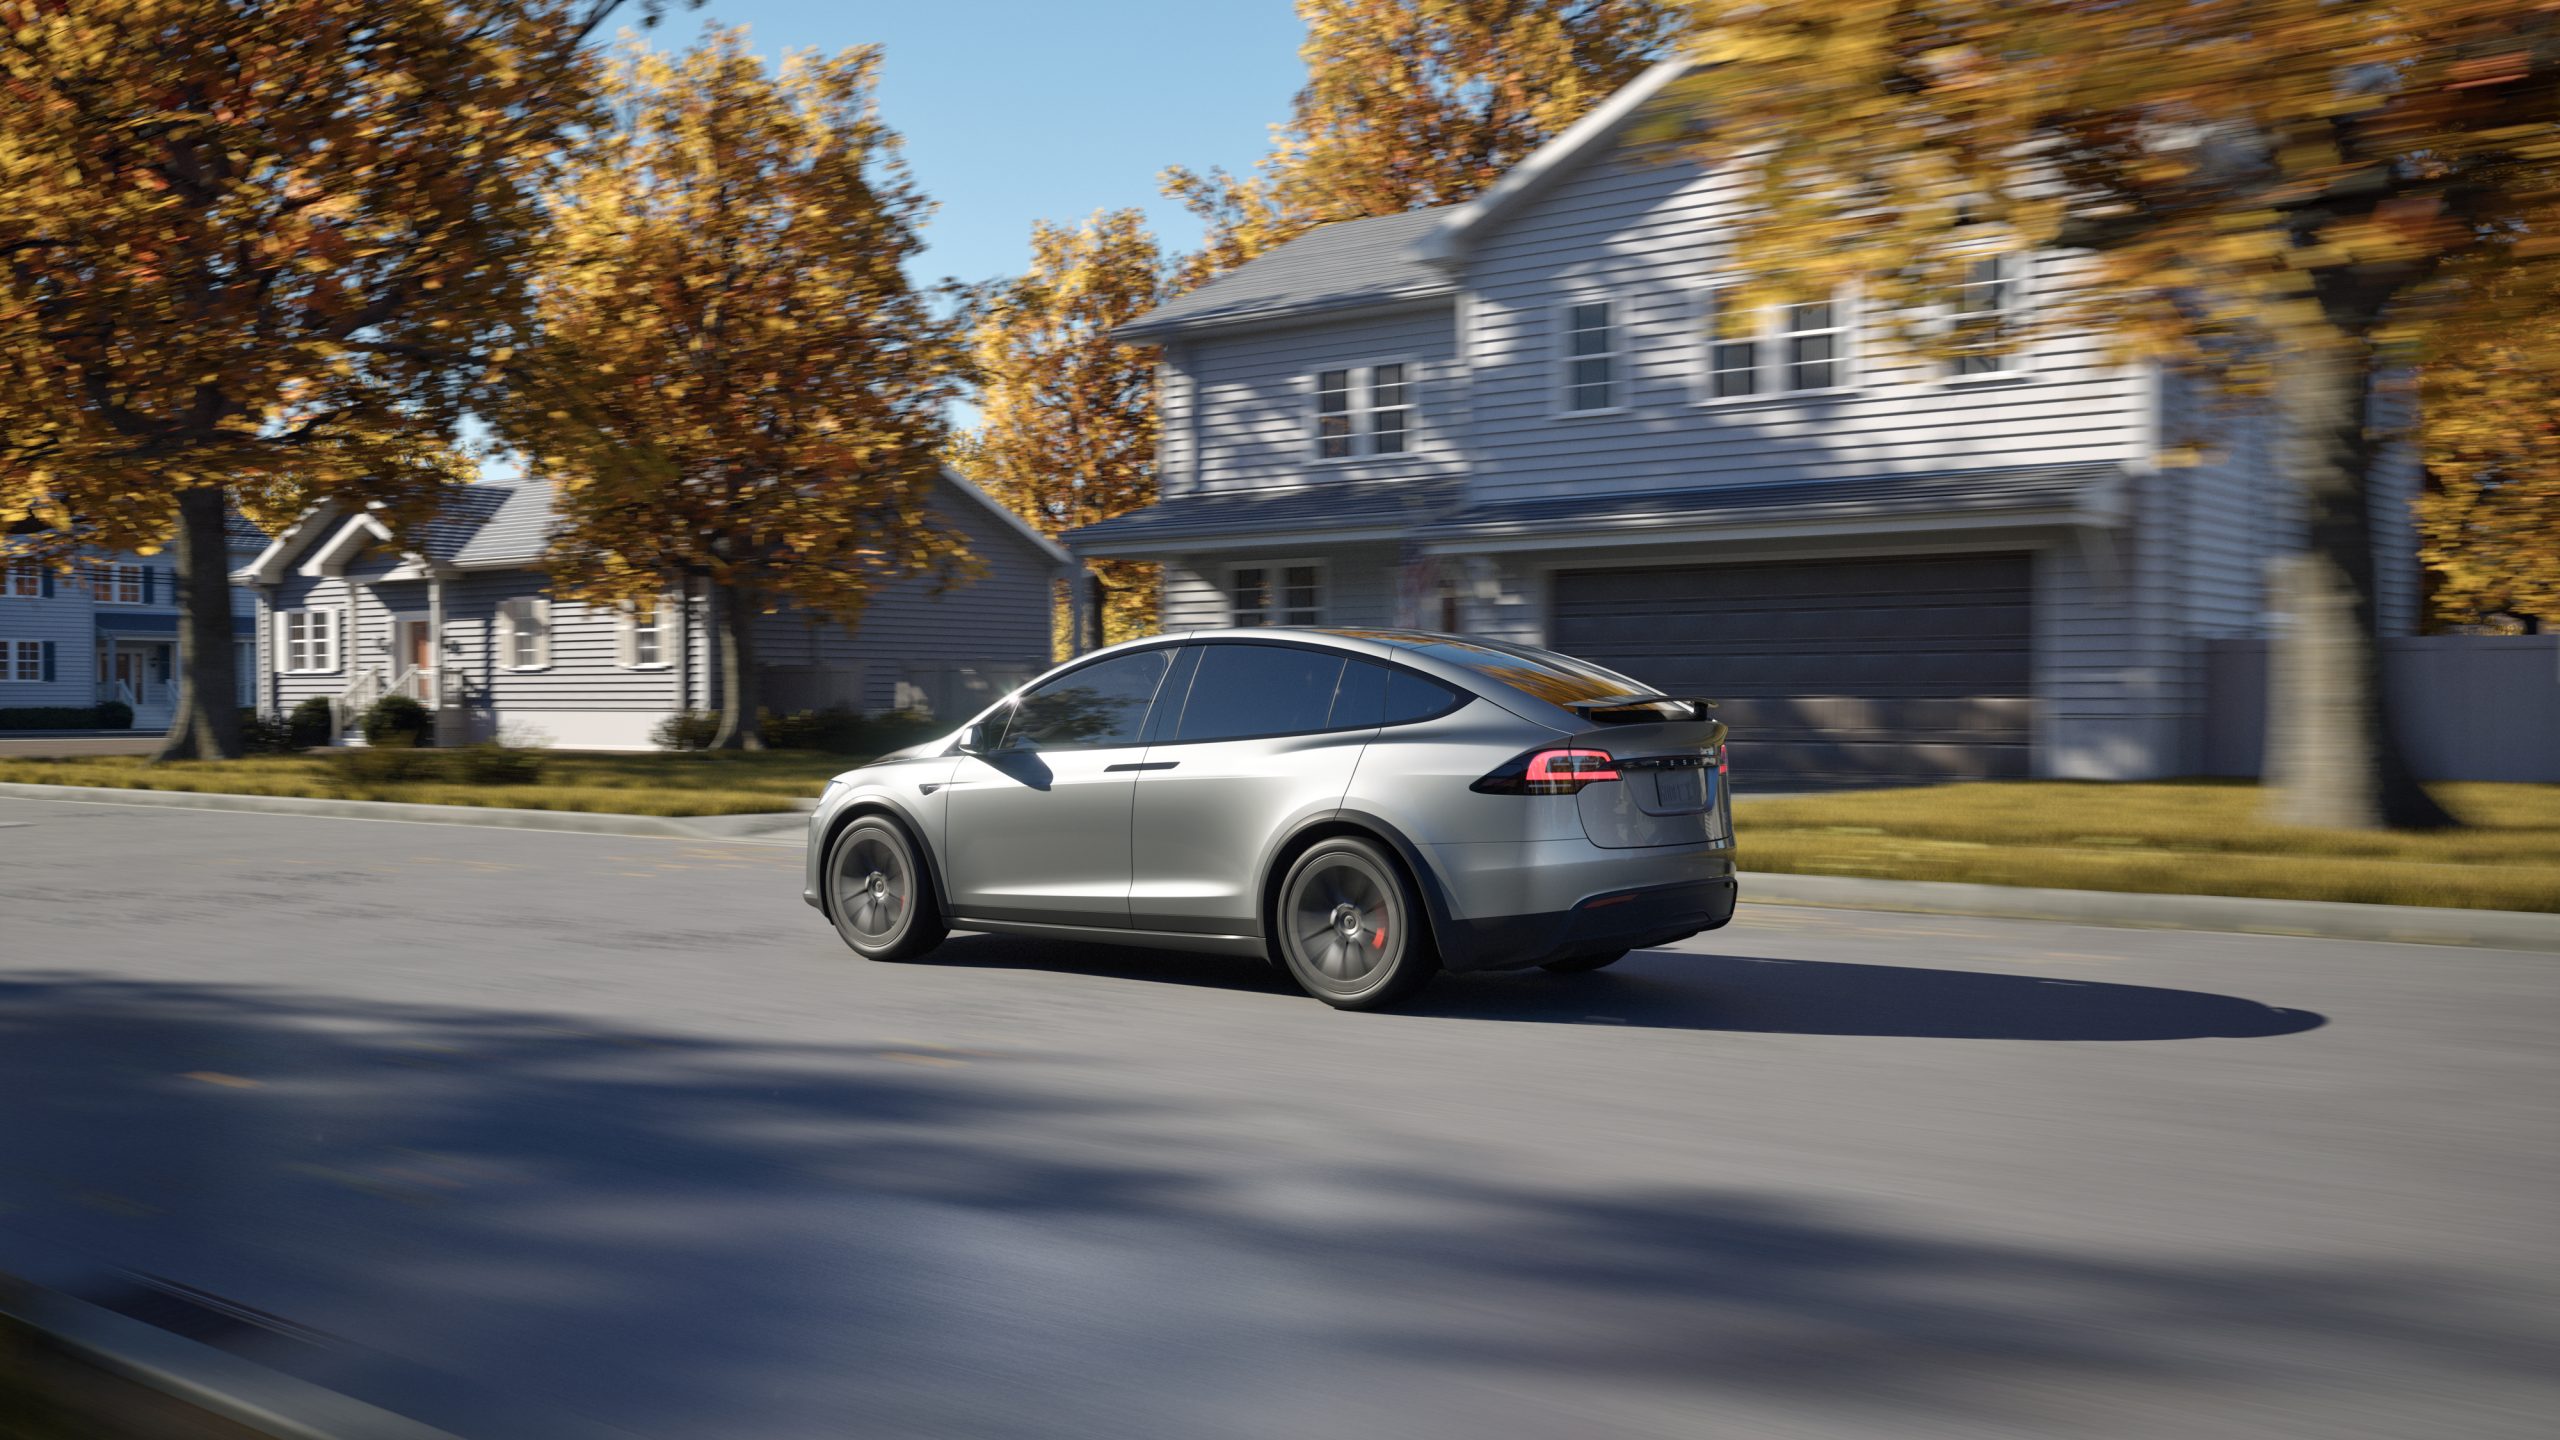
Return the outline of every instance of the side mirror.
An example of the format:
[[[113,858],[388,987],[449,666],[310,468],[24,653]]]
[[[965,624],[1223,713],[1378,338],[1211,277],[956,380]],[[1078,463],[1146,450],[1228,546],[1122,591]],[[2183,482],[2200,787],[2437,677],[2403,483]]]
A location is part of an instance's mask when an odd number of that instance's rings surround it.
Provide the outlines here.
[[[975,723],[962,732],[958,747],[963,754],[983,755],[995,752],[1002,738],[1010,713],[998,712]]]

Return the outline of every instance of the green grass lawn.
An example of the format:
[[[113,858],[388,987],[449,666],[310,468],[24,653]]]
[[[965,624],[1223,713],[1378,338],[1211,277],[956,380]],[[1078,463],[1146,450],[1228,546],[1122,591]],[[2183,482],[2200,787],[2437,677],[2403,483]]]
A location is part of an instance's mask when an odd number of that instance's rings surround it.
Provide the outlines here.
[[[1737,839],[1743,867],[1763,871],[2157,893],[2190,893],[2560,912],[2560,785],[2448,784],[2432,788],[2468,827],[2436,834],[2341,832],[2275,826],[2259,819],[2260,791],[2246,782],[2192,781],[2150,784],[2046,782],[1984,783],[1753,800],[1746,790],[1736,802]]]
[[[796,800],[815,799],[828,778],[861,762],[858,758],[797,751],[742,754],[540,751],[541,777],[531,784],[493,785],[432,781],[369,783],[349,778],[327,753],[149,765],[141,757],[105,756],[46,759],[0,758],[0,782],[95,786],[166,791],[290,796],[672,816],[702,816],[790,810]]]

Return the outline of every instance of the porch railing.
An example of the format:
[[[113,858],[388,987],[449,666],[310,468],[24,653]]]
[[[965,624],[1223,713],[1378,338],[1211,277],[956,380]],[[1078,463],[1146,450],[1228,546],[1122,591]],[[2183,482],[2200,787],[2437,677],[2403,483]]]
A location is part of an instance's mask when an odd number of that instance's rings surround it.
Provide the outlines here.
[[[440,690],[438,673],[434,668],[413,666],[404,670],[388,684],[388,693],[403,695],[432,710],[438,707]]]
[[[332,720],[337,734],[344,735],[351,729],[362,714],[386,693],[388,687],[382,673],[376,669],[365,669],[358,672],[348,687],[331,699]]]

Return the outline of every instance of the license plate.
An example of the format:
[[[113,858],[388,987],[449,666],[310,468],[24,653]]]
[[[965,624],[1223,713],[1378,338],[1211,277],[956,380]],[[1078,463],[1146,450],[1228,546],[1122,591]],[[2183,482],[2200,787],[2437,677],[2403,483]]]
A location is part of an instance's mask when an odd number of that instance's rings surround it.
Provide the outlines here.
[[[1703,808],[1705,800],[1701,768],[1676,768],[1656,772],[1658,802],[1664,810],[1693,810]]]

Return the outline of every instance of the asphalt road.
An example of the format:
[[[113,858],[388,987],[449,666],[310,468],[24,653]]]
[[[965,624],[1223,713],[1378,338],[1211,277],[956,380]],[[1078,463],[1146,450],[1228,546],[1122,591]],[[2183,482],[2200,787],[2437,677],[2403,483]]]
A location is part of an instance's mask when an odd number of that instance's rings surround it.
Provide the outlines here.
[[[2560,969],[2537,955],[1750,907],[1729,930],[1586,977],[1442,978],[1412,1014],[1336,1015],[1240,961],[957,937],[927,964],[862,964],[797,899],[797,851],[766,847],[0,799],[0,1230],[282,1318],[197,1327],[207,1338],[431,1421],[543,1406],[653,1437],[1988,1437],[2544,1437],[2560,1399],[2560,1258],[2555,1258]]]

